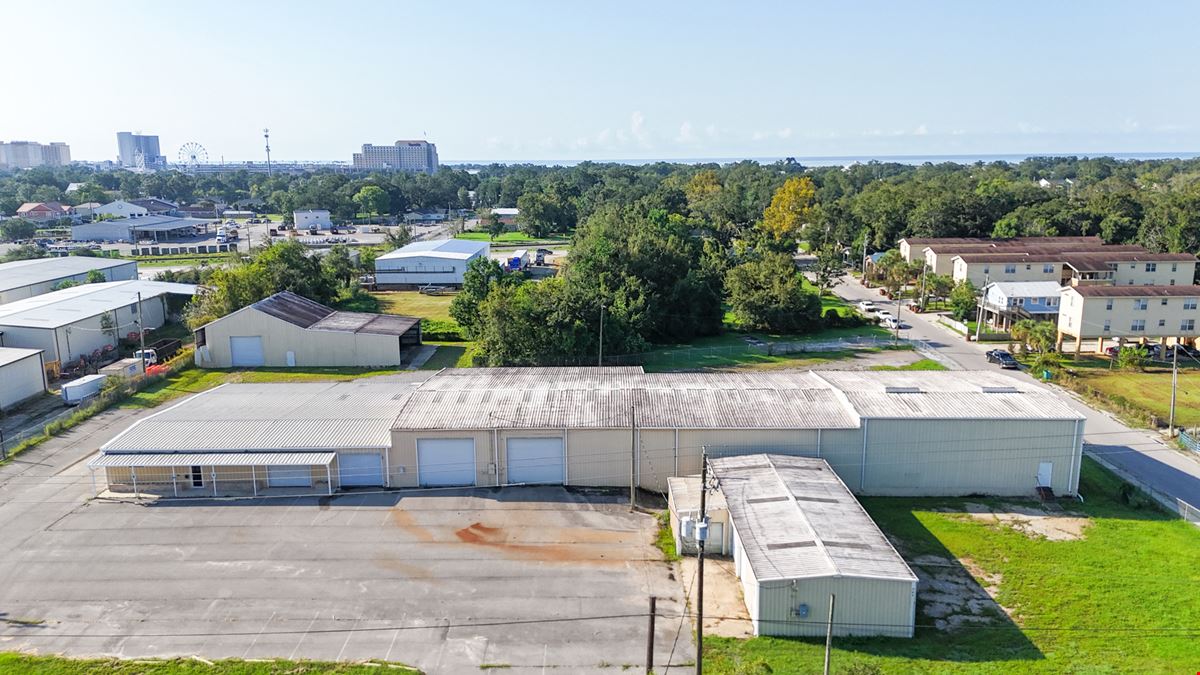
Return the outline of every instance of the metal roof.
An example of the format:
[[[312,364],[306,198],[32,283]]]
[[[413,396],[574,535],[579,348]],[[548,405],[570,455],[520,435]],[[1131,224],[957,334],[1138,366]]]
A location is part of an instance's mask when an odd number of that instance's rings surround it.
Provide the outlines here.
[[[44,351],[39,349],[32,349],[5,347],[0,347],[0,368],[36,355]]]
[[[171,453],[102,453],[95,456],[88,464],[89,468],[130,467],[213,466],[256,466],[260,465],[283,466],[293,466],[330,465],[337,455],[332,452],[304,452],[282,453],[247,452],[193,453]]]
[[[1065,236],[1043,237],[1018,237],[1010,239],[1001,239],[970,237],[949,237],[939,238],[917,237],[906,237],[899,240],[911,245],[920,244],[962,245],[1003,243],[1013,245],[1019,245],[1023,243],[1049,245],[1079,243],[1104,243],[1100,236]]]
[[[419,318],[406,316],[338,311],[326,306],[288,291],[282,291],[250,305],[253,309],[305,329],[339,332],[387,335],[403,335],[419,323]]]
[[[709,464],[718,481],[744,553],[758,581],[798,579],[836,576],[891,579],[915,583],[917,578],[853,495],[824,460],[768,454],[709,459]]]
[[[1062,398],[1029,382],[990,371],[895,371],[889,372],[823,371],[813,374],[843,393],[852,407],[862,418],[946,419],[1073,420],[1084,418]]]
[[[487,255],[490,250],[490,242],[462,239],[439,239],[414,242],[376,258],[376,260],[402,259],[412,257],[436,257],[466,260],[478,254]]]
[[[1073,291],[1085,297],[1195,297],[1200,296],[1200,286],[1115,286],[1095,285],[1090,286],[1064,287],[1063,291]]]
[[[136,266],[136,261],[79,256],[65,256],[61,257],[43,258],[17,261],[0,264],[0,292],[36,284],[55,281],[86,273],[92,270],[104,270],[127,265]]]
[[[392,421],[407,392],[431,373],[413,373],[405,378],[394,376],[382,383],[365,380],[338,382],[247,384],[224,385],[196,395],[136,423],[102,447],[105,452],[136,451],[310,451],[346,448],[390,448]]]
[[[144,216],[129,221],[131,230],[142,232],[168,232],[176,230],[210,225],[212,221],[207,219],[167,216]],[[157,219],[153,222],[147,222],[152,218]]]
[[[987,289],[994,288],[1007,298],[1049,297],[1057,297],[1063,287],[1057,282],[1051,281],[1033,281],[1031,282],[993,282],[986,287]]]
[[[692,476],[672,476],[667,479],[668,489],[677,513],[698,510],[700,497],[700,475]],[[728,510],[724,494],[719,490],[710,492],[706,499],[706,512],[711,513]]]
[[[104,313],[135,304],[140,292],[143,301],[166,294],[195,295],[196,285],[140,280],[84,284],[0,305],[0,325],[40,328],[56,328],[78,322]]]

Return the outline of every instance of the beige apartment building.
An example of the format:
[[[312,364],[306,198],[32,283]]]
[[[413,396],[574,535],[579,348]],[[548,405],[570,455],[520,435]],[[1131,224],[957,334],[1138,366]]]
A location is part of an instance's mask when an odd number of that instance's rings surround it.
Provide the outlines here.
[[[1022,282],[1055,281],[1064,285],[1170,286],[1193,284],[1197,259],[1194,255],[1183,253],[1153,253],[1138,247],[1120,247],[1133,250],[1106,250],[1093,252],[985,253],[964,253],[954,256],[952,275],[955,281],[969,280],[977,288],[992,282]]]
[[[1197,303],[1200,298],[1200,286],[1191,285],[1158,286],[1085,285],[1062,288],[1058,324],[1058,346],[1060,351],[1066,338],[1074,338],[1074,353],[1080,353],[1083,340],[1095,340],[1095,352],[1103,352],[1106,340],[1115,340],[1118,345],[1131,341],[1143,343],[1175,344],[1194,341],[1200,334],[1196,329],[1200,319]]]

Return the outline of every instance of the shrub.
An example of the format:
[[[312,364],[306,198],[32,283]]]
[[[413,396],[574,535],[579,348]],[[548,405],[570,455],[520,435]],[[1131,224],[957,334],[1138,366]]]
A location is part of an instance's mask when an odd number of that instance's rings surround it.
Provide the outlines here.
[[[451,320],[429,319],[422,319],[421,323],[422,339],[436,341],[465,341],[461,328],[456,322]]]

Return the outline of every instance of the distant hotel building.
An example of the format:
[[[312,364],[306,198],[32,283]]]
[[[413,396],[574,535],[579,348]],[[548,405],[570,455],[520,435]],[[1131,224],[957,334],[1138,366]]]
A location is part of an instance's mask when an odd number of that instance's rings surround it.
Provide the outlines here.
[[[23,169],[44,166],[65,166],[71,164],[70,149],[66,143],[54,142],[47,145],[28,141],[14,141],[6,143],[0,143],[0,167]]]
[[[143,168],[151,170],[166,169],[166,157],[161,154],[158,135],[142,135],[129,132],[117,132],[119,162],[122,167],[131,168]]]
[[[362,152],[353,154],[352,165],[355,169],[437,173],[439,165],[436,145],[425,141],[415,140],[401,140],[390,146],[379,146],[368,144],[362,145]]]

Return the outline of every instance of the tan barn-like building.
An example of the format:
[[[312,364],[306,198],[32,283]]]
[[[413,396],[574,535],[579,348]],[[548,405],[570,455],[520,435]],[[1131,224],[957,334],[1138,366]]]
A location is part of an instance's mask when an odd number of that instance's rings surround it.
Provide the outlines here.
[[[195,330],[196,364],[205,368],[266,367],[353,367],[402,366],[411,360],[413,351],[421,344],[420,320],[414,317],[338,311],[285,290],[207,324]]]
[[[825,459],[854,493],[871,495],[940,496],[979,494],[1032,497],[1040,486],[1068,496],[1078,489],[1084,417],[1050,392],[995,372],[842,372],[645,373],[638,367],[620,368],[514,368],[442,370],[431,376],[414,373],[405,382],[367,381],[327,384],[301,407],[295,407],[297,384],[226,385],[138,423],[138,433],[120,436],[101,450],[147,456],[211,450],[207,436],[226,433],[228,447],[257,452],[297,452],[310,447],[276,444],[268,430],[327,416],[326,409],[346,410],[347,425],[357,418],[341,397],[371,388],[380,414],[362,422],[378,439],[367,449],[360,444],[342,445],[334,434],[315,450],[335,452],[334,472],[346,461],[344,455],[375,454],[368,467],[372,485],[396,488],[537,484],[630,487],[666,492],[669,477],[699,474],[703,452],[712,457],[768,452]],[[230,425],[239,419],[258,420],[257,424]]]

